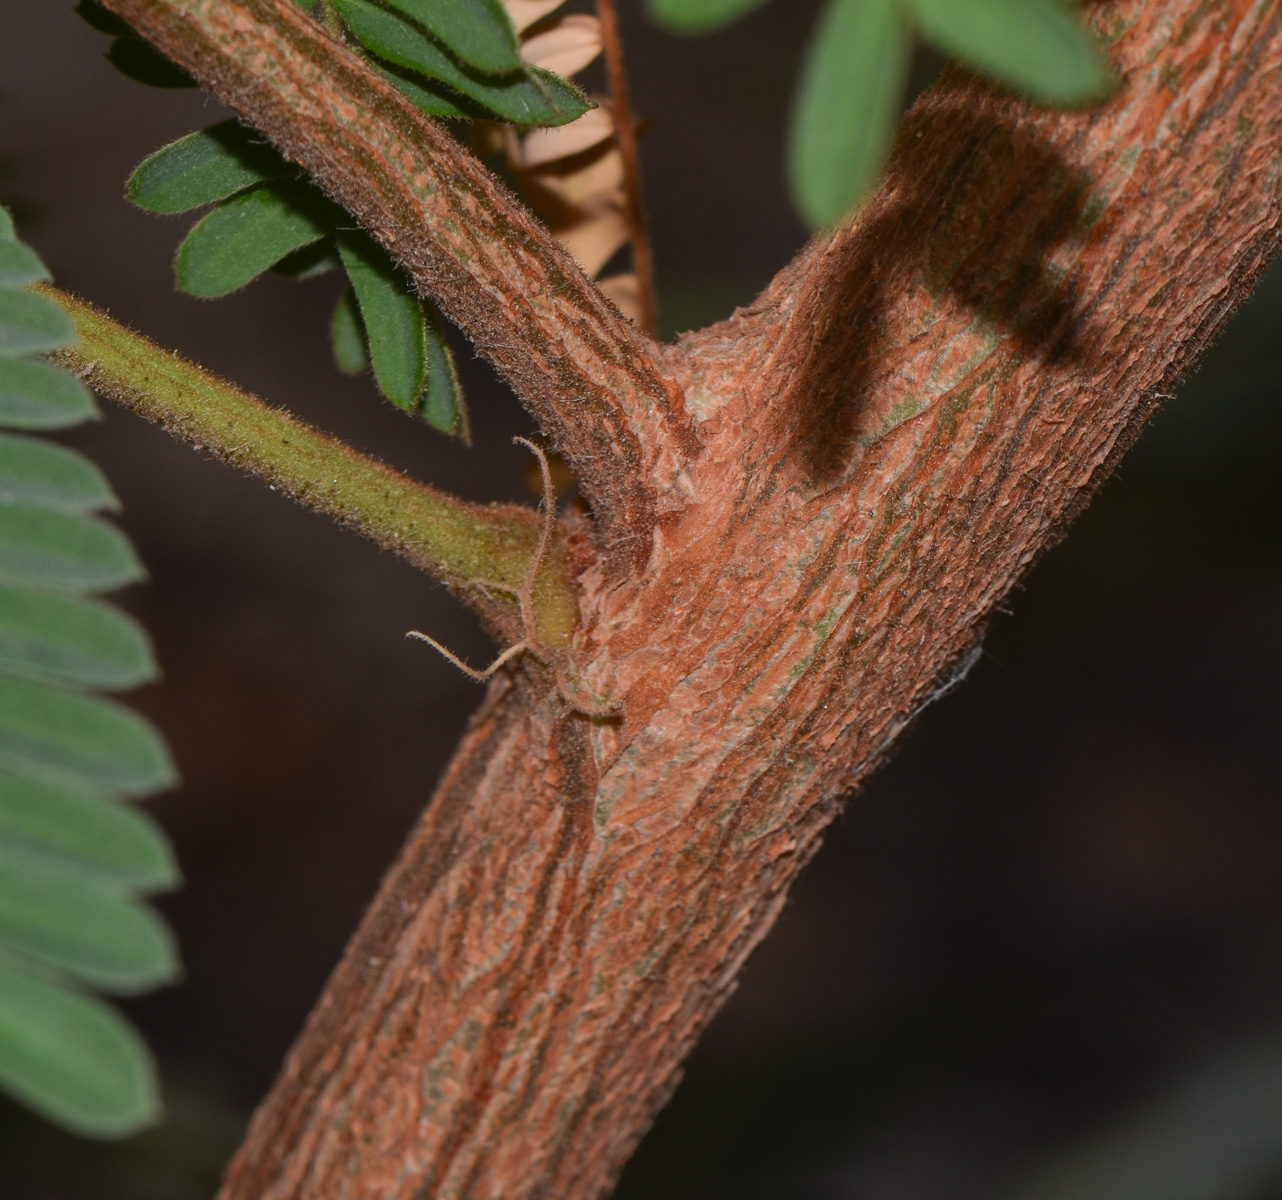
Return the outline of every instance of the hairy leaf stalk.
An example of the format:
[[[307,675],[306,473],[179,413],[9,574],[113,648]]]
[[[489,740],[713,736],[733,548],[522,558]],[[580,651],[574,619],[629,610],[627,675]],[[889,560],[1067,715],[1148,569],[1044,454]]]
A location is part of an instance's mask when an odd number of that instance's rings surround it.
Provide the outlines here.
[[[113,0],[109,3],[307,167],[373,228],[490,354],[588,477],[603,521],[602,552],[578,562],[584,688],[619,701],[619,718],[593,721],[524,673],[498,676],[426,812],[349,947],[228,1172],[221,1200],[587,1199],[603,1195],[678,1078],[682,1060],[724,998],[841,804],[975,645],[992,610],[1065,527],[1261,272],[1277,246],[1282,184],[1276,148],[1282,135],[1282,0],[1121,0],[1098,11],[1122,85],[1111,102],[1085,113],[1039,113],[952,71],[912,109],[883,185],[855,221],[804,250],[751,308],[663,353],[618,322],[513,201],[285,0]]]
[[[532,565],[543,523],[534,512],[516,505],[473,505],[418,483],[134,333],[86,303],[48,286],[41,289],[71,316],[81,343],[54,356],[98,391],[161,426],[188,443],[268,482],[273,488],[359,532],[451,586],[503,636],[520,637],[518,596]],[[545,644],[559,651],[568,648],[577,616],[576,599],[568,577],[563,546],[554,542],[532,591],[538,633]]]

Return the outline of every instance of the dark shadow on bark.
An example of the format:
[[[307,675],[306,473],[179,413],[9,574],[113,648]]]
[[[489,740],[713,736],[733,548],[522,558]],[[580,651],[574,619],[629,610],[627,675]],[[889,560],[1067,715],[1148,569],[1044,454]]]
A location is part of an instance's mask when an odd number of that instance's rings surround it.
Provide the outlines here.
[[[859,448],[889,430],[885,418],[868,410],[875,389],[884,397],[905,356],[922,351],[921,340],[939,336],[919,320],[933,302],[958,301],[1003,341],[1014,339],[1021,354],[1048,364],[1074,360],[1088,337],[1088,314],[1078,306],[1070,279],[1059,278],[1050,262],[1057,249],[1099,217],[1090,210],[1091,180],[1017,121],[1023,107],[997,92],[977,93],[973,78],[954,68],[912,110],[903,124],[885,183],[852,232],[837,234],[829,252],[841,265],[825,270],[825,290],[811,294],[798,309],[790,336],[796,348],[789,388],[805,399],[805,411],[793,434],[813,484],[830,487],[854,464]],[[969,389],[984,377],[982,360],[949,390]],[[918,323],[914,328],[889,303],[903,297]]]

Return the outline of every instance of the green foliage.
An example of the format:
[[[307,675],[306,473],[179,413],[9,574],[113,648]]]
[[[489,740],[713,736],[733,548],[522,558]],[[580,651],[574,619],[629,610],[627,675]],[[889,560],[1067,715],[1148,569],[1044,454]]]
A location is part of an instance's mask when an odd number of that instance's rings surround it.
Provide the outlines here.
[[[123,802],[173,785],[175,771],[159,734],[136,713],[87,689],[121,690],[149,680],[157,674],[146,636],[132,619],[92,595],[140,578],[142,568],[123,534],[93,514],[119,504],[98,468],[70,449],[20,434],[0,433],[0,1088],[67,1128],[100,1138],[124,1136],[156,1120],[160,1104],[152,1066],[143,1043],[121,1017],[84,987],[132,993],[175,978],[178,968],[171,936],[138,895],[177,884],[178,873],[163,835],[148,817]],[[92,400],[80,382],[51,365],[14,356],[52,350],[75,341],[71,321],[54,301],[26,288],[49,275],[35,253],[15,240],[10,216],[0,209],[0,425],[30,431],[66,427],[97,415]]]
[[[912,13],[928,42],[995,80],[1047,105],[1072,106],[1100,98],[1108,89],[1111,78],[1095,46],[1076,15],[1056,0],[910,0]]]
[[[110,1006],[52,980],[0,961],[0,1088],[51,1119],[85,1135],[106,1138],[125,1136],[155,1121],[157,1109],[155,1073],[145,1047],[133,1029]]]
[[[877,174],[896,126],[911,53],[911,32],[895,0],[834,0],[823,16],[802,75],[789,144],[789,174],[797,207],[812,227],[821,227],[839,217]]]
[[[331,322],[331,340],[340,369],[355,374],[371,366],[380,391],[398,407],[465,441],[469,438],[467,414],[454,360],[435,309],[374,240],[352,228],[354,222],[257,134],[231,119],[184,137],[147,157],[127,182],[131,201],[152,213],[173,214],[214,206],[189,232],[176,255],[176,276],[180,289],[204,297],[222,296],[245,286],[267,270],[304,279],[342,265],[350,281]],[[584,113],[590,105],[570,82],[522,62],[514,29],[500,0],[477,0],[465,6],[426,0],[389,0],[386,6],[362,0],[337,0],[335,5],[360,43],[373,54],[372,64],[421,108],[435,115],[500,119],[523,125],[560,125]],[[134,36],[112,13],[87,0],[77,9],[94,27],[119,37],[119,45]]]
[[[648,13],[655,22],[674,33],[689,34],[709,32],[733,21],[764,4],[766,0],[648,0]]]
[[[179,288],[197,296],[218,297],[239,289],[295,251],[324,239],[343,219],[342,212],[313,187],[297,181],[280,181],[253,188],[220,204],[194,226],[179,249],[175,265]]]
[[[127,183],[127,196],[137,205],[153,213],[177,214],[212,204],[256,184],[296,172],[267,141],[232,118],[177,140],[148,157],[135,171]]]
[[[48,430],[69,427],[97,417],[97,411],[86,388],[72,376],[46,363],[0,358],[0,426],[29,430]]]
[[[1111,88],[1112,78],[1094,40],[1075,12],[1061,0],[828,0],[809,47],[795,102],[787,155],[789,188],[799,212],[814,229],[836,224],[874,183],[889,152],[901,108],[914,30],[941,52],[1036,101],[1059,106],[1078,106],[1102,98]],[[765,0],[649,0],[649,12],[658,23],[677,33],[695,33],[714,29],[758,7]]]
[[[550,73],[530,66],[496,78],[467,68],[424,28],[368,0],[335,0],[335,5],[358,40],[387,62],[409,69],[450,88],[485,108],[492,116],[524,126],[553,126],[568,123],[584,113],[590,106],[573,84]]]
[[[465,5],[437,0],[388,0],[389,5],[418,23],[469,66],[487,74],[507,74],[522,71],[523,65],[515,30],[500,0],[473,0]]]

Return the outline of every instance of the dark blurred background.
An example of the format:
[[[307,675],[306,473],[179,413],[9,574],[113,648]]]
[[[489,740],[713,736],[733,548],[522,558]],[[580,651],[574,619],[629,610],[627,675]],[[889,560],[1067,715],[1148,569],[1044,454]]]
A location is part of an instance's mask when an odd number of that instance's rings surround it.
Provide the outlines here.
[[[892,766],[853,800],[623,1180],[625,1200],[964,1200],[1275,1200],[1282,1195],[1282,744],[1282,274],[1272,275],[1064,543],[1042,562],[997,622],[966,685],[924,717]],[[152,579],[123,597],[153,632],[166,679],[133,697],[166,731],[186,782],[151,806],[175,841],[187,885],[160,903],[181,938],[185,982],[126,1006],[159,1054],[170,1111],[165,1127],[113,1147],[73,1140],[0,1100],[0,1196],[7,1200],[189,1200],[206,1196],[378,880],[430,790],[480,691],[403,633],[422,627],[475,662],[491,653],[475,622],[426,577],[111,408],[102,424],[73,438],[108,470]],[[173,293],[169,262],[185,224],[135,212],[120,197],[128,171],[156,146],[224,115],[198,92],[159,92],[128,82],[101,58],[107,41],[76,19],[69,0],[0,0],[0,195],[62,283],[153,337],[378,456],[472,498],[528,499],[526,462],[509,437],[531,427],[506,388],[459,342],[477,442],[468,451],[413,423],[332,367],[324,333],[338,281],[265,279],[227,301],[203,302]],[[781,150],[788,97],[816,3],[778,0],[721,36],[682,42],[648,28],[634,2],[623,10],[638,110],[652,121],[643,145],[668,330],[698,326],[747,301],[804,241],[782,191]]]

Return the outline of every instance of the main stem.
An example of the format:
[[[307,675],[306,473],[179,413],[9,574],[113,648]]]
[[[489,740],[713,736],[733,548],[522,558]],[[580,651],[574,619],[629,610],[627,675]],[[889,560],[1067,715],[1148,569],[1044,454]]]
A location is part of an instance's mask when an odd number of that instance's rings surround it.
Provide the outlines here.
[[[221,1200],[593,1200],[605,1193],[678,1078],[683,1058],[722,1002],[842,803],[974,646],[990,613],[1087,500],[1158,403],[1244,297],[1277,248],[1282,199],[1276,148],[1282,139],[1282,0],[1124,0],[1101,12],[1124,85],[1112,102],[1087,114],[1042,114],[951,73],[913,109],[883,187],[856,222],[805,252],[748,311],[683,343],[671,378],[699,415],[702,454],[681,463],[685,501],[668,512],[644,565],[621,577],[584,567],[580,661],[587,689],[621,701],[617,721],[591,721],[526,674],[498,676],[434,797],[336,970],[228,1172]]]

